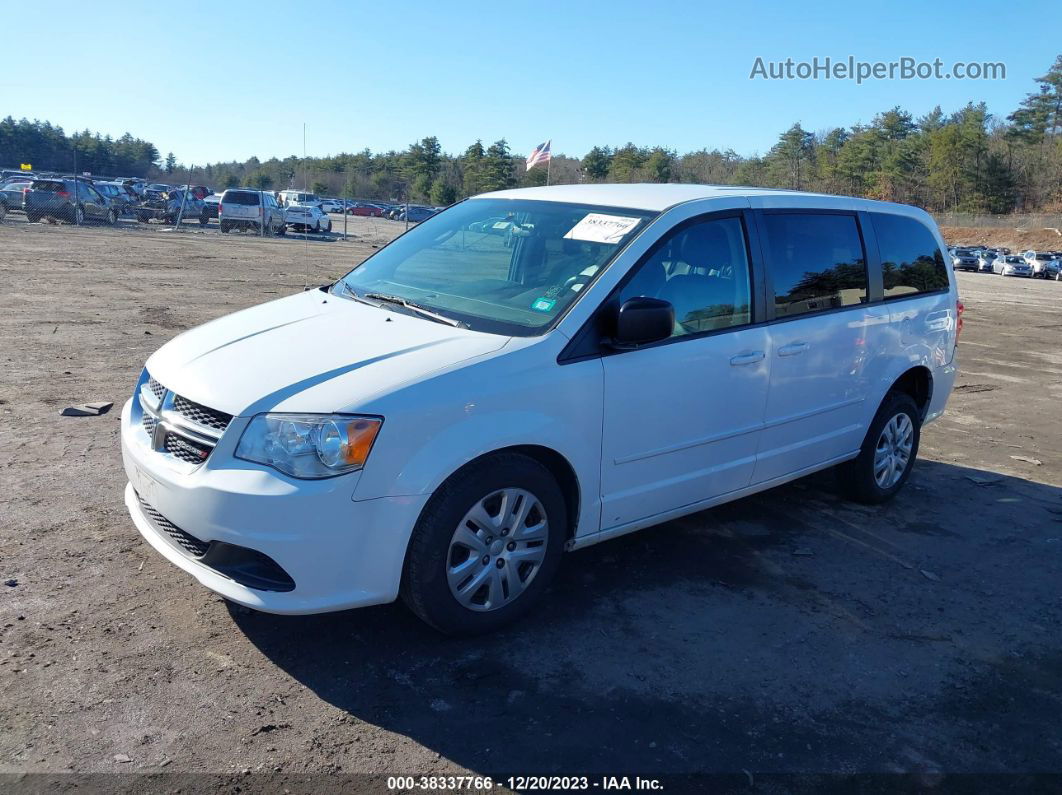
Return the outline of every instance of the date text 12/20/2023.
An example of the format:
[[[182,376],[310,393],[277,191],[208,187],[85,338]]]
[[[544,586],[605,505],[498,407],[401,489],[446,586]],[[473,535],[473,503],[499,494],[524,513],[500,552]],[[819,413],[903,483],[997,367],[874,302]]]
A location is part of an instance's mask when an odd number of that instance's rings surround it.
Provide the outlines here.
[[[661,791],[665,788],[659,779],[636,776],[603,776],[599,777],[577,776],[510,776],[496,779],[489,776],[390,776],[387,780],[387,789],[397,791],[464,791],[487,792],[500,785],[519,791],[591,790],[610,791]]]

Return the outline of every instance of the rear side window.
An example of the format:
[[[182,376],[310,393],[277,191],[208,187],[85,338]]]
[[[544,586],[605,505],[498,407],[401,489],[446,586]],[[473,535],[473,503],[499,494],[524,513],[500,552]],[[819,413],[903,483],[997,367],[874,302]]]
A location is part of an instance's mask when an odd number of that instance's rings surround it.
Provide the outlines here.
[[[763,216],[768,253],[767,264],[775,295],[775,316],[781,318],[865,303],[868,296],[868,281],[864,252],[855,216],[841,214],[786,213],[768,213]]]
[[[240,192],[229,192],[224,195],[224,204],[252,205],[256,206],[260,204],[259,194],[251,192]]]
[[[920,222],[912,218],[896,215],[874,213],[872,217],[882,263],[883,286],[885,300],[915,294],[941,291],[949,289],[949,280],[944,258],[932,233]]]

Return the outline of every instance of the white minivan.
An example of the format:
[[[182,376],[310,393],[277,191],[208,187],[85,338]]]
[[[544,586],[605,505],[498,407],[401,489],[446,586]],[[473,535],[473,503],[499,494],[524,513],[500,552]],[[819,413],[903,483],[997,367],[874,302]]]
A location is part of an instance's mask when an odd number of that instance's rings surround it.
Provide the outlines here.
[[[936,224],[921,209],[868,200],[763,189],[666,184],[553,186],[489,193],[455,204],[380,249],[337,282],[223,317],[177,336],[151,356],[121,417],[127,507],[139,531],[159,553],[232,602],[267,612],[303,614],[390,602],[400,595],[421,618],[446,633],[491,631],[539,602],[564,553],[836,466],[843,492],[863,502],[883,502],[902,489],[918,451],[920,427],[942,414],[956,376],[955,353],[962,309]],[[483,232],[504,222],[507,235]]]

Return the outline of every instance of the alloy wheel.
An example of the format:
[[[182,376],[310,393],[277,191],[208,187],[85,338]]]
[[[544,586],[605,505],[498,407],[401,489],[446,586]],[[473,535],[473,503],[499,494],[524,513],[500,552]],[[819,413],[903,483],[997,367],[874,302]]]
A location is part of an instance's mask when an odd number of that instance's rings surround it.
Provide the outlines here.
[[[909,416],[904,413],[893,416],[885,425],[877,442],[874,459],[874,477],[878,486],[886,490],[893,487],[901,478],[909,465],[913,446],[914,426]]]

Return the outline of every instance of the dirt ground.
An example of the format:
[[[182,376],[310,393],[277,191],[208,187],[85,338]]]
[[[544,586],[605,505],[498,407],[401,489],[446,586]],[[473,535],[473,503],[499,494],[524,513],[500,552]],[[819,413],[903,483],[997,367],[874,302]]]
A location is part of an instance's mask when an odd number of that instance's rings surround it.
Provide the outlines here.
[[[976,245],[994,247],[1006,247],[1015,252],[1023,252],[1031,249],[1039,251],[1045,250],[1052,251],[1062,249],[1062,230],[1054,228],[1000,228],[942,227],[941,231],[949,245]]]
[[[351,220],[352,240],[260,239],[215,231],[29,225],[11,215],[0,227],[0,581],[0,725],[0,773],[214,773],[238,780],[244,773],[546,773],[737,774],[739,780],[774,773],[903,773],[935,779],[942,773],[1035,773],[1062,770],[1062,640],[1062,435],[1058,421],[1062,384],[1062,284],[959,273],[967,313],[960,349],[961,376],[945,418],[926,428],[919,462],[904,493],[890,505],[871,509],[839,500],[827,473],[569,555],[544,607],[517,627],[477,640],[442,639],[398,604],[331,615],[281,618],[231,607],[160,557],[141,539],[124,510],[118,414],[149,354],[180,331],[226,313],[335,278],[402,227],[394,222]],[[59,417],[62,407],[91,400],[115,401],[110,414],[87,418]]]

